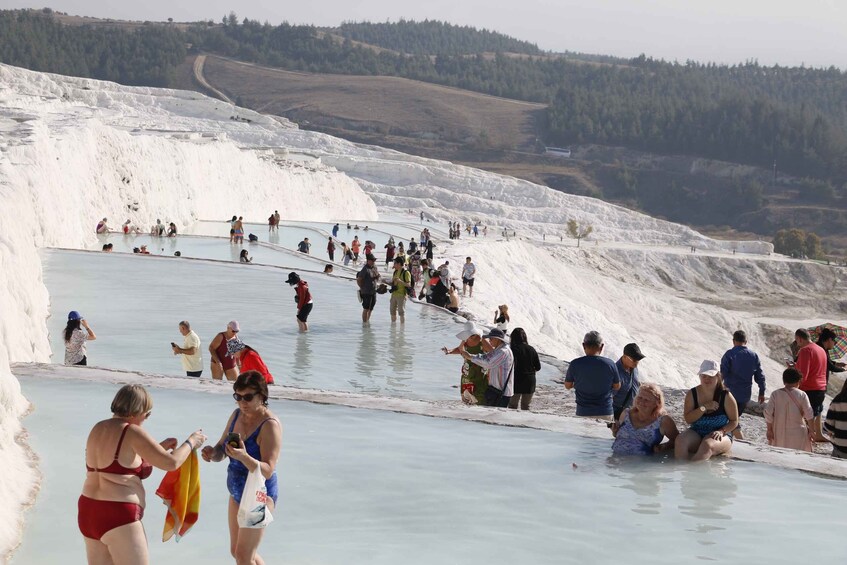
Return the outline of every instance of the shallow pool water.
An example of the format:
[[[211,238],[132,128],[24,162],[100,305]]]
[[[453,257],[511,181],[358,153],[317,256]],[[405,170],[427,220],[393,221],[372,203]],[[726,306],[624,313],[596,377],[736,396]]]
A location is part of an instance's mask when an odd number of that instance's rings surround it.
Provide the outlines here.
[[[847,483],[751,463],[718,461],[697,465],[654,460],[617,461],[609,458],[610,440],[588,440],[557,433],[305,403],[271,402],[285,429],[279,465],[280,506],[261,546],[267,563],[373,564],[609,563],[618,562],[673,564],[703,561],[726,563],[844,563],[847,553],[840,537],[847,523],[843,509]],[[35,408],[25,421],[32,446],[40,456],[44,481],[34,508],[28,512],[23,543],[12,562],[24,564],[84,563],[84,547],[76,525],[76,503],[85,474],[83,449],[90,426],[106,416],[117,386],[39,378],[23,378],[22,389]],[[157,470],[146,482],[148,505],[144,521],[153,563],[232,563],[227,553],[225,464],[201,464],[203,499],[198,525],[178,544],[159,542],[165,511],[153,492],[164,474]],[[155,410],[145,426],[155,438],[184,437],[199,426],[217,439],[235,403],[225,396],[152,388]]]
[[[179,320],[188,320],[201,339],[206,378],[210,378],[208,344],[233,318],[241,323],[241,339],[260,353],[278,383],[292,386],[426,399],[457,399],[461,357],[440,354],[441,346],[455,347],[461,326],[448,311],[408,302],[406,324],[390,323],[387,294],[379,297],[370,325],[363,327],[355,283],[318,274],[302,275],[309,283],[315,304],[308,334],[298,334],[293,290],[285,282],[288,271],[252,265],[226,264],[132,255],[53,251],[44,252],[44,278],[51,297],[50,339],[55,363],[63,363],[64,348],[62,336],[68,310],[78,310],[86,317],[99,339],[88,344],[89,365],[169,375],[184,375],[178,358],[172,355],[169,343],[183,343],[177,327]],[[545,364],[538,381],[547,382],[560,375],[557,369]]]

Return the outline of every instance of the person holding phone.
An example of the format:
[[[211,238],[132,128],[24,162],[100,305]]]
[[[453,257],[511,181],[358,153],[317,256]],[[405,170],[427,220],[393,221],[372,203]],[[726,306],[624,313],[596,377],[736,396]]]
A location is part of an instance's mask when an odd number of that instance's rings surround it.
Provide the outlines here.
[[[247,371],[239,375],[233,385],[233,395],[238,407],[231,415],[220,439],[214,447],[206,445],[200,454],[206,462],[219,462],[228,456],[227,485],[230,496],[228,507],[228,519],[230,535],[230,550],[237,563],[265,563],[257,552],[266,528],[242,528],[238,525],[237,516],[239,506],[249,473],[258,469],[264,478],[268,496],[267,507],[273,513],[278,497],[278,483],[276,469],[282,441],[282,425],[268,407],[268,389],[264,377],[256,371]]]
[[[181,362],[187,376],[192,377],[202,377],[203,366],[200,347],[201,343],[199,336],[192,330],[188,321],[184,320],[179,322],[179,330],[184,338],[183,347],[178,347],[175,342],[171,342],[172,351],[174,355],[181,355]]]

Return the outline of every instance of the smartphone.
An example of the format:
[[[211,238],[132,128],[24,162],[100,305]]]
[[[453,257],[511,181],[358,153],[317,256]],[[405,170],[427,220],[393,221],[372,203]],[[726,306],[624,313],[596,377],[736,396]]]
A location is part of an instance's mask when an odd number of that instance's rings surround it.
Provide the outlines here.
[[[241,444],[241,437],[239,433],[231,432],[226,437],[225,443],[231,447],[235,448],[239,448]]]
[[[177,346],[174,342],[171,342],[171,346],[174,348],[178,347]]]

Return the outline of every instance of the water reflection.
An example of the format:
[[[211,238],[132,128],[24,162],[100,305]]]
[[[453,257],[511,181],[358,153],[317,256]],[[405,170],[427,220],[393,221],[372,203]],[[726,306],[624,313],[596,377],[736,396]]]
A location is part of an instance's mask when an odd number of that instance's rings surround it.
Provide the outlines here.
[[[373,384],[375,373],[377,373],[379,364],[377,352],[377,346],[375,333],[370,324],[363,324],[361,328],[361,336],[357,343],[355,367],[356,365],[356,371],[354,375],[348,382],[352,385],[354,389],[360,392],[365,392],[379,390]],[[370,383],[370,386],[356,379],[355,374],[357,374]]]
[[[673,478],[669,476],[663,476],[663,472],[670,474],[673,470],[672,454],[661,457],[657,456],[650,457],[636,456],[631,457],[611,456],[605,461],[611,476],[620,479],[621,483],[616,485],[616,488],[628,490],[635,494],[630,510],[635,513],[646,515],[658,515],[662,507],[661,495],[664,486],[673,483]]]
[[[411,379],[412,375],[408,372],[413,362],[413,355],[414,349],[407,344],[406,333],[404,325],[400,324],[392,324],[389,333],[389,362],[393,370],[392,374],[389,377],[389,383],[400,388],[406,388],[405,382]]]
[[[695,533],[697,543],[708,546],[716,544],[722,532],[728,529],[732,514],[726,510],[736,496],[737,484],[732,475],[732,466],[725,461],[710,461],[705,463],[681,465],[680,487],[681,495],[692,504],[680,504],[679,509],[681,513],[695,519],[694,527],[688,530]]]
[[[295,372],[292,376],[293,380],[300,382],[307,382],[311,373],[311,359],[312,355],[311,342],[311,336],[307,333],[298,333],[295,344],[293,368]]]

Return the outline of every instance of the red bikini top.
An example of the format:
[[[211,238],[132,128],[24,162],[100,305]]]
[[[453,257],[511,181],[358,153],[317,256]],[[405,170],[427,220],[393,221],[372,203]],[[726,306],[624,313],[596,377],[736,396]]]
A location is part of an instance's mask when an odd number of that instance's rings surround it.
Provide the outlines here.
[[[117,445],[113,462],[105,468],[96,469],[86,465],[87,471],[122,475],[133,475],[137,476],[142,480],[147,478],[152,474],[153,466],[142,459],[141,464],[135,468],[128,468],[121,465],[118,461],[120,450],[126,433],[129,427],[129,424],[124,427]]]

